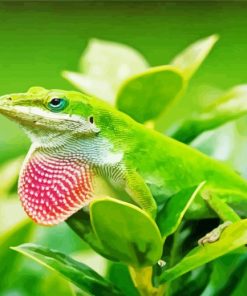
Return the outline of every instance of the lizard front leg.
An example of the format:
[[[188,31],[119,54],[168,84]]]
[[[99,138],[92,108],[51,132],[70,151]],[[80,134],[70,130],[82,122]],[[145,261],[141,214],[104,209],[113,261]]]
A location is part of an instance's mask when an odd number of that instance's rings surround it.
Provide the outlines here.
[[[157,211],[157,207],[155,199],[154,199],[150,190],[146,184],[143,179],[136,171],[132,170],[128,170],[125,177],[125,190],[129,196],[133,199],[133,201],[137,204],[144,210],[153,218],[155,218]]]
[[[120,190],[120,192],[124,192],[130,199],[130,203],[132,199],[132,201],[149,214],[152,218],[156,218],[157,207],[156,202],[149,188],[146,184],[144,180],[138,173],[135,169],[129,168],[121,164],[117,164],[119,165],[110,166],[106,168],[101,167],[98,171],[100,175],[104,177],[115,189]]]

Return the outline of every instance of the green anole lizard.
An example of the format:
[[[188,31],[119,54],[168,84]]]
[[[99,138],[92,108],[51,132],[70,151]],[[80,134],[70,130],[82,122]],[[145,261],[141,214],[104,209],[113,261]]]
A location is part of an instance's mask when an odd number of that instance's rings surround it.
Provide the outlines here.
[[[36,222],[43,225],[53,225],[65,220],[82,208],[88,205],[93,198],[104,196],[123,199],[138,205],[154,218],[158,208],[171,196],[181,190],[200,183],[206,181],[189,214],[194,218],[209,217],[212,213],[210,207],[224,220],[236,220],[237,216],[232,213],[230,206],[245,217],[247,213],[247,182],[233,171],[218,161],[214,160],[192,148],[152,130],[146,128],[125,114],[118,111],[107,104],[97,99],[75,91],[49,90],[39,87],[32,87],[28,92],[7,95],[0,97],[0,112],[21,125],[31,139],[32,145],[23,165],[19,181],[19,195],[23,206],[28,215]]]

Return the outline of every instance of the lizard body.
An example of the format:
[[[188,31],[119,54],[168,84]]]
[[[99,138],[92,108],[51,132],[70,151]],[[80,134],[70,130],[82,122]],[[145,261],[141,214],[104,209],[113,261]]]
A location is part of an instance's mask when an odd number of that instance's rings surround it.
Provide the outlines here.
[[[179,191],[206,181],[206,185],[202,188],[202,194],[209,191],[214,193],[243,214],[247,214],[247,182],[228,167],[188,146],[141,125],[122,112],[116,110],[107,104],[97,99],[78,92],[57,90],[48,90],[38,87],[34,87],[25,93],[2,96],[0,100],[0,112],[11,119],[17,121],[24,129],[31,139],[33,143],[23,165],[19,182],[19,194],[24,208],[29,216],[39,224],[48,225],[53,225],[65,220],[80,209],[84,207],[94,198],[107,195],[111,197],[120,198],[136,204],[155,217],[157,206],[161,207],[167,199]],[[193,218],[211,216],[210,209],[202,198],[198,196],[190,213]]]

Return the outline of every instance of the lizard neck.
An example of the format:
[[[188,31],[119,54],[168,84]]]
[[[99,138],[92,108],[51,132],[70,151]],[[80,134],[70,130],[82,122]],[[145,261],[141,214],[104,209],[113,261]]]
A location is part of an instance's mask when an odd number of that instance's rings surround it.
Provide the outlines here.
[[[89,165],[93,167],[98,166],[113,165],[121,161],[123,156],[123,152],[115,152],[112,144],[106,139],[98,136],[93,137],[77,138],[69,138],[58,144],[54,140],[54,144],[41,145],[34,143],[32,150],[39,151],[49,156],[55,156],[58,158],[76,159],[81,160]]]
[[[121,159],[119,153],[115,154],[110,150],[111,146],[101,139],[93,139],[89,138],[81,141],[69,141],[61,145],[53,147],[43,147],[34,144],[31,148],[24,163],[19,180],[19,195],[25,211],[35,222],[44,225],[54,225],[65,220],[90,202],[94,196],[93,179],[97,167],[113,164]]]

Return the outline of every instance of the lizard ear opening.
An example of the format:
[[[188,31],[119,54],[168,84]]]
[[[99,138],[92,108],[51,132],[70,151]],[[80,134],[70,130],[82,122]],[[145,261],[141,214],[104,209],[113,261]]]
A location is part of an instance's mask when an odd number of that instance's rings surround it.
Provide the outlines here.
[[[95,123],[93,115],[91,115],[88,117],[89,125],[90,123],[90,128],[94,133],[98,134],[100,132],[100,128],[97,127]]]
[[[92,125],[94,122],[94,118],[91,114],[91,116],[89,116],[89,121]]]

